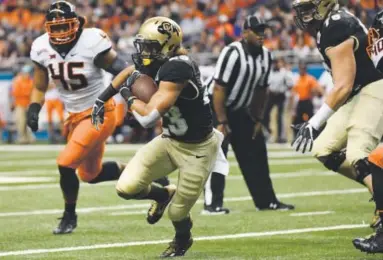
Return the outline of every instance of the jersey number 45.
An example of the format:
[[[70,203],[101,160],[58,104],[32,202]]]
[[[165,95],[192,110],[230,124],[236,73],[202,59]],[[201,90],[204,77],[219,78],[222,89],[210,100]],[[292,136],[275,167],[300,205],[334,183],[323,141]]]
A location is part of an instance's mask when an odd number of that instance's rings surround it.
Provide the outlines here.
[[[88,83],[86,78],[83,74],[77,73],[74,72],[74,69],[81,69],[85,66],[83,62],[72,62],[64,63],[66,62],[61,62],[56,64],[58,64],[58,69],[53,69],[53,64],[49,64],[48,68],[49,68],[52,79],[60,81],[62,86],[65,90],[76,90],[87,87]],[[74,80],[77,83],[73,83]],[[67,80],[71,82],[68,83]]]

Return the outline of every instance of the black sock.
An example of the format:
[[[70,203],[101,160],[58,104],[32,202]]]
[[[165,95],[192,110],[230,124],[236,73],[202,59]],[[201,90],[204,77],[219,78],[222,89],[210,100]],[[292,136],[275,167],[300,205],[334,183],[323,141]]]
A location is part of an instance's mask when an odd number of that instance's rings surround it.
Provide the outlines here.
[[[379,213],[380,216],[383,220],[383,169],[380,167],[370,162],[370,168],[372,176],[372,183],[374,195],[375,205],[376,203],[376,208]]]
[[[185,240],[189,240],[191,236],[191,231],[193,224],[191,219],[189,215],[188,217],[180,221],[172,221],[172,223],[175,229],[176,233],[175,237],[177,241],[178,240],[185,241]]]
[[[154,181],[154,182],[159,184],[165,187],[166,185],[167,187],[170,183],[169,180],[165,175],[165,177],[155,180]]]
[[[169,197],[169,193],[168,190],[159,184],[155,183],[152,183],[150,186],[150,190],[148,194],[143,198],[141,199],[149,199],[154,200],[158,202],[162,202],[166,201]]]
[[[59,165],[60,181],[60,186],[63,193],[64,198],[65,202],[65,211],[70,212],[68,213],[75,213],[76,204],[78,195],[79,187],[79,181],[74,169],[66,167],[60,166]]]
[[[89,182],[91,184],[93,184],[106,181],[117,180],[120,176],[122,171],[119,166],[117,162],[104,162],[102,166],[102,169],[98,176]]]

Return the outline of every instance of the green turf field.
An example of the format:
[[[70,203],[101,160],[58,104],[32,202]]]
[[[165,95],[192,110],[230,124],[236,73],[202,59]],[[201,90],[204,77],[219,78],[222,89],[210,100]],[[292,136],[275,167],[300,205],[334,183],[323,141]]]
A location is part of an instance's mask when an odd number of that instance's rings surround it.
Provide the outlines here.
[[[273,259],[277,260],[342,259],[382,259],[383,255],[367,255],[355,250],[351,242],[352,238],[372,233],[367,224],[371,219],[374,206],[369,200],[370,196],[363,187],[345,178],[327,171],[310,157],[296,154],[288,147],[272,146],[269,151],[272,177],[279,199],[296,205],[296,210],[292,212],[257,212],[250,198],[234,157],[230,154],[231,172],[226,185],[226,206],[231,209],[230,215],[210,216],[200,215],[202,200],[193,208],[194,227],[193,232],[195,243],[188,252],[184,259]],[[153,227],[147,224],[144,217],[149,203],[141,201],[125,201],[117,197],[113,182],[96,185],[81,184],[78,206],[78,227],[72,235],[54,236],[51,232],[58,222],[57,218],[61,216],[63,203],[58,183],[58,174],[55,164],[55,158],[61,148],[53,146],[0,146],[0,258],[14,259],[155,259],[165,249],[167,240],[172,239],[173,233],[170,221],[165,217]],[[136,146],[108,146],[106,157],[126,161],[133,155]],[[176,173],[170,177],[175,181]]]

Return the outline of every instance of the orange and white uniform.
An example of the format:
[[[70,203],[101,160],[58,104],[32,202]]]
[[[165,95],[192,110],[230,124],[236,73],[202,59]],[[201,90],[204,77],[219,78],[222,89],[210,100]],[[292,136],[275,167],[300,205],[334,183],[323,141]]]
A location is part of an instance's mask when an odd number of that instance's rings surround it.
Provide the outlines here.
[[[60,98],[63,102],[67,111],[69,112],[69,116],[65,123],[69,131],[67,145],[57,158],[58,165],[75,169],[78,169],[78,175],[82,180],[87,182],[95,178],[100,172],[102,168],[102,158],[104,151],[106,139],[113,133],[115,126],[115,105],[113,99],[105,104],[105,116],[104,123],[99,130],[96,130],[91,123],[90,117],[93,105],[96,99],[105,88],[103,81],[104,74],[102,70],[94,65],[94,59],[97,55],[106,51],[112,48],[112,44],[106,34],[101,30],[94,28],[84,29],[77,42],[67,54],[63,57],[50,45],[48,33],[46,33],[39,37],[33,42],[31,50],[31,59],[48,70],[49,77],[57,87]]]

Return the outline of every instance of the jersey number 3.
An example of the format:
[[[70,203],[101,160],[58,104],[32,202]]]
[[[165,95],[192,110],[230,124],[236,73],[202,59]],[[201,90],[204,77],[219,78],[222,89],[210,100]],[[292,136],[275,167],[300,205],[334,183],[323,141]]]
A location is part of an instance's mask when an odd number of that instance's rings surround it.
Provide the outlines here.
[[[52,64],[49,64],[49,68],[51,75],[52,79],[61,81],[62,87],[66,90],[76,90],[87,87],[88,83],[86,78],[83,74],[77,73],[74,72],[74,69],[80,69],[84,67],[84,63],[82,62],[69,62],[67,63],[62,62],[58,63],[58,71],[54,69]],[[66,79],[73,80],[77,80],[78,83],[68,83]]]
[[[185,134],[188,130],[188,126],[186,120],[183,118],[181,113],[178,107],[174,106],[163,116],[166,117],[169,121],[169,123],[168,128],[164,128],[164,132],[168,131],[173,134],[177,136],[181,136]]]

